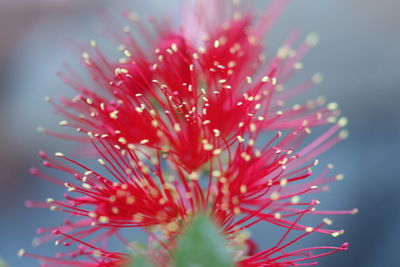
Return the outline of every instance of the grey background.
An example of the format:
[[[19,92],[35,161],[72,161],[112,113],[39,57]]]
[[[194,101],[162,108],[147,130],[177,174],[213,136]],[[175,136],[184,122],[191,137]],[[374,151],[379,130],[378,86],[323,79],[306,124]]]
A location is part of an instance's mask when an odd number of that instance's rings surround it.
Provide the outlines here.
[[[346,209],[356,207],[361,210],[357,216],[342,216],[334,218],[335,226],[346,229],[346,234],[336,240],[316,235],[303,244],[338,244],[348,240],[352,246],[348,252],[336,254],[321,260],[321,266],[400,266],[400,211],[398,154],[400,147],[399,123],[400,77],[400,30],[400,0],[293,0],[268,39],[275,48],[288,32],[295,27],[305,35],[310,32],[319,32],[322,41],[304,61],[304,75],[318,71],[324,73],[325,80],[318,88],[309,92],[308,96],[326,95],[331,100],[339,102],[342,111],[349,119],[350,138],[335,147],[320,159],[322,163],[334,162],[337,171],[345,174],[347,179],[333,185],[332,190],[320,196],[323,207],[330,209]],[[59,119],[52,114],[52,108],[42,102],[45,95],[55,96],[69,93],[68,89],[54,74],[64,60],[77,63],[79,55],[74,55],[63,45],[65,38],[69,37],[84,41],[97,37],[93,30],[97,24],[96,8],[115,10],[128,6],[144,13],[162,14],[167,6],[174,6],[168,1],[152,1],[144,5],[137,1],[111,1],[23,0],[0,0],[0,256],[12,266],[38,266],[37,261],[16,258],[16,252],[22,247],[39,254],[49,254],[56,251],[52,243],[32,250],[30,243],[35,236],[34,230],[40,226],[49,226],[59,222],[62,215],[39,209],[27,209],[22,205],[25,199],[41,200],[51,196],[61,195],[62,190],[32,177],[28,173],[29,167],[40,164],[35,152],[42,147],[50,152],[69,151],[68,142],[46,137],[35,132],[36,125],[41,125],[55,128]],[[256,236],[259,243],[268,243],[270,235],[267,227],[258,226]],[[268,1],[246,1],[262,8],[266,6]]]

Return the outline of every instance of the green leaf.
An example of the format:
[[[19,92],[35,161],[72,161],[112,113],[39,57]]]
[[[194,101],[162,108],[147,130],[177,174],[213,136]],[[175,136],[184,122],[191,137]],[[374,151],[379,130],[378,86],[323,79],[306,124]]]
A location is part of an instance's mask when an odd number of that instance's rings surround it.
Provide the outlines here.
[[[215,226],[206,216],[202,215],[197,218],[189,227],[178,242],[177,249],[175,253],[175,267],[233,267],[232,257],[228,252],[226,248],[226,243]]]
[[[7,265],[7,264],[0,256],[0,267],[9,267],[9,265]]]
[[[135,256],[134,259],[133,263],[131,263],[129,267],[153,267],[153,266],[149,261],[144,255],[137,255],[139,256]]]

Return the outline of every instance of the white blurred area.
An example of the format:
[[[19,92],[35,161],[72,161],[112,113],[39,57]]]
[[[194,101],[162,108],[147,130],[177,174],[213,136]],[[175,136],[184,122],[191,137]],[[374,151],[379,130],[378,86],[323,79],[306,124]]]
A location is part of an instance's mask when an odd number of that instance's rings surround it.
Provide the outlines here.
[[[323,243],[350,241],[351,251],[322,260],[321,266],[367,267],[384,266],[400,266],[400,242],[398,238],[400,230],[398,159],[400,148],[400,28],[400,0],[303,0],[291,1],[286,13],[275,27],[270,40],[275,46],[295,27],[305,36],[308,32],[318,32],[322,41],[310,54],[304,62],[306,75],[320,70],[326,78],[318,90],[310,91],[309,96],[325,95],[328,99],[339,102],[342,111],[350,120],[350,138],[320,158],[323,163],[333,162],[338,171],[346,174],[346,180],[332,186],[332,190],[321,196],[321,201],[329,209],[346,209],[356,207],[362,211],[356,216],[334,218],[335,227],[345,227],[347,234],[337,240],[325,239]],[[67,150],[70,143],[38,134],[35,130],[38,124],[56,130],[59,119],[52,112],[51,106],[44,103],[43,98],[48,95],[55,97],[61,94],[68,94],[69,90],[54,74],[65,59],[79,66],[78,55],[73,55],[64,47],[64,40],[70,38],[82,41],[96,40],[97,10],[102,9],[118,14],[118,10],[128,7],[144,14],[166,14],[169,6],[174,14],[174,5],[179,1],[155,0],[144,1],[132,0],[0,0],[0,218],[0,257],[5,259],[11,266],[38,266],[37,262],[16,258],[16,253],[21,246],[36,252],[30,246],[36,228],[43,224],[50,225],[58,222],[51,222],[52,214],[47,211],[25,209],[22,202],[26,199],[42,200],[55,194],[54,187],[29,176],[29,166],[41,164],[36,157],[36,150],[43,148],[50,152]],[[241,0],[256,5],[261,10],[270,1],[262,0]],[[54,250],[51,245],[39,251],[43,254],[49,254]],[[114,49],[105,45],[105,49]],[[318,237],[312,241],[318,242]],[[269,234],[262,233],[261,237]]]

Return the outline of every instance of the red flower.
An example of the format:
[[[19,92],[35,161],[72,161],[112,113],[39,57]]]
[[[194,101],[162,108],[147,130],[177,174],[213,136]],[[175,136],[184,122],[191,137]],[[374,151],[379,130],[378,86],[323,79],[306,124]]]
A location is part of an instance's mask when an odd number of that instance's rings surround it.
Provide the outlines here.
[[[300,61],[316,40],[312,34],[296,51],[292,46],[296,35],[292,34],[276,54],[266,61],[263,52],[262,40],[277,14],[272,13],[283,4],[277,2],[265,14],[263,19],[256,21],[251,15],[243,16],[236,15],[228,20],[209,28],[209,36],[198,45],[194,40],[186,40],[184,35],[178,31],[156,27],[157,36],[147,39],[146,47],[142,48],[130,35],[131,29],[125,29],[126,35],[118,36],[125,57],[116,62],[109,61],[99,50],[96,43],[92,42],[92,48],[83,51],[83,64],[89,71],[95,83],[87,85],[72,74],[62,76],[67,83],[80,93],[71,100],[62,98],[62,105],[54,103],[56,110],[64,115],[68,121],[62,121],[60,125],[68,125],[83,132],[105,136],[122,147],[129,145],[142,145],[167,152],[188,171],[195,171],[212,158],[213,148],[225,150],[232,142],[235,136],[244,134],[243,126],[249,125],[255,118],[268,121],[262,125],[266,130],[277,129],[293,129],[306,120],[309,128],[334,121],[337,111],[322,106],[325,102],[321,99],[309,102],[305,105],[296,105],[291,108],[284,108],[286,100],[302,92],[320,80],[320,75],[315,75],[304,83],[284,89],[284,85],[301,65]],[[142,29],[143,25],[135,21],[133,26]],[[184,27],[183,32],[191,31]]]
[[[241,266],[257,266],[262,263],[284,264],[281,266],[292,266],[297,262],[313,259],[315,255],[308,253],[313,250],[328,249],[332,252],[346,249],[347,245],[340,247],[318,247],[300,251],[288,252],[281,256],[285,248],[313,232],[325,233],[335,236],[342,234],[342,230],[332,230],[323,228],[331,223],[329,219],[324,219],[323,223],[315,227],[300,224],[300,219],[308,214],[351,214],[356,211],[316,211],[317,200],[308,200],[300,202],[300,197],[320,191],[317,187],[342,177],[329,175],[330,166],[313,180],[309,178],[312,174],[310,169],[317,163],[309,160],[341,139],[336,133],[344,123],[343,118],[338,125],[334,126],[314,142],[297,152],[298,146],[307,133],[304,128],[298,128],[284,138],[280,133],[259,151],[254,150],[248,143],[239,141],[231,161],[227,162],[226,167],[210,164],[209,168],[208,187],[201,186],[199,180],[203,175],[199,173],[184,174],[184,170],[178,165],[169,164],[169,173],[174,178],[168,183],[161,166],[163,161],[160,156],[151,158],[146,153],[140,154],[134,150],[120,150],[105,143],[101,137],[93,137],[93,144],[106,160],[98,160],[109,172],[109,178],[85,167],[60,153],[56,153],[57,157],[70,161],[82,170],[71,168],[53,159],[43,152],[39,154],[45,159],[44,165],[67,173],[76,181],[63,184],[69,192],[61,202],[49,198],[47,203],[35,203],[29,202],[29,206],[49,207],[53,209],[70,213],[73,219],[65,222],[63,226],[49,229],[41,229],[40,233],[49,233],[35,242],[41,243],[58,237],[55,234],[64,236],[56,242],[69,245],[78,242],[91,248],[115,235],[128,245],[119,233],[122,228],[142,227],[168,251],[174,247],[175,238],[196,213],[209,212],[222,228],[227,238],[231,240],[233,246],[242,245],[241,232],[255,224],[263,221],[286,228],[287,232],[274,248],[268,249],[238,260]],[[303,232],[297,239],[287,241],[289,232]],[[49,178],[35,169],[31,173],[58,183],[56,178]],[[225,160],[227,155],[221,154],[216,156],[216,163]],[[163,237],[157,238],[157,233],[161,233]],[[149,157],[152,163],[146,162]]]
[[[216,221],[235,252],[235,260],[238,266],[283,266],[314,265],[316,257],[347,249],[347,243],[337,247],[318,247],[288,251],[288,247],[315,231],[336,236],[344,231],[325,228],[332,223],[327,218],[318,226],[303,225],[300,221],[307,214],[351,214],[356,211],[316,211],[318,201],[308,196],[326,189],[326,184],[342,177],[329,174],[331,166],[312,179],[312,168],[318,162],[315,158],[346,136],[347,132],[341,129],[347,122],[345,118],[338,119],[337,103],[325,104],[322,98],[286,109],[285,102],[321,80],[319,73],[297,86],[285,88],[285,84],[302,65],[300,61],[317,40],[315,35],[311,35],[297,49],[293,48],[297,34],[291,34],[277,53],[267,59],[262,53],[265,48],[262,42],[273,22],[279,15],[286,1],[275,1],[259,21],[251,15],[239,15],[237,6],[230,6],[222,1],[210,0],[207,11],[201,2],[197,2],[196,10],[178,30],[165,26],[155,26],[156,36],[151,36],[132,13],[127,13],[134,29],[144,35],[145,44],[141,46],[131,35],[132,28],[124,28],[124,35],[112,34],[120,43],[125,56],[118,61],[107,60],[94,42],[83,53],[83,62],[94,82],[87,85],[70,70],[60,76],[79,93],[74,99],[61,99],[61,104],[51,101],[58,112],[67,118],[59,124],[70,126],[87,135],[87,137],[66,136],[46,130],[49,134],[89,143],[100,157],[99,162],[107,172],[93,170],[59,152],[55,155],[71,164],[54,159],[43,152],[44,165],[68,174],[68,181],[49,176],[35,168],[31,173],[68,189],[63,200],[48,199],[46,203],[27,202],[28,206],[48,208],[69,213],[72,217],[59,227],[38,230],[44,235],[34,242],[38,244],[57,238],[57,242],[68,246],[75,245],[76,249],[52,259],[28,254],[43,261],[45,266],[60,265],[91,266],[120,266],[130,260],[127,254],[108,251],[107,244],[110,237],[116,237],[130,249],[129,242],[120,234],[121,230],[138,227],[148,233],[150,238],[160,248],[152,251],[154,261],[166,266],[173,263],[169,256],[175,246],[176,238],[198,213],[208,213]],[[281,227],[285,230],[281,239],[271,248],[258,252],[253,242],[242,232],[261,221]],[[336,123],[314,141],[304,146],[303,141],[314,126]],[[211,15],[217,7],[234,12],[216,17]],[[87,257],[84,261],[70,261],[78,256]],[[295,232],[299,235],[294,238],[288,236]]]

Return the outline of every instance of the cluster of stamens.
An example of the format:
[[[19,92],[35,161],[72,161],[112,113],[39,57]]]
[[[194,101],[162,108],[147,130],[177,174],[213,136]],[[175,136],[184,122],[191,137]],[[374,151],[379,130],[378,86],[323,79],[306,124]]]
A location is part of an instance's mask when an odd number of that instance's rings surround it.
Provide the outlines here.
[[[343,179],[343,175],[331,175],[332,165],[315,175],[312,170],[318,163],[317,157],[348,135],[344,128],[348,120],[340,116],[337,103],[328,103],[321,97],[303,104],[286,105],[292,98],[322,81],[322,76],[318,73],[298,85],[285,86],[291,77],[303,67],[302,60],[310,48],[318,42],[317,35],[311,34],[296,48],[296,34],[291,34],[275,54],[266,57],[262,41],[272,22],[268,20],[269,16],[276,17],[282,8],[282,3],[276,0],[259,22],[250,16],[238,14],[237,3],[231,7],[237,10],[223,21],[215,17],[213,23],[220,28],[212,28],[199,22],[205,13],[197,14],[199,20],[188,23],[181,32],[159,25],[155,26],[156,36],[145,33],[144,46],[133,37],[134,31],[144,34],[145,27],[134,12],[126,14],[132,25],[124,27],[122,33],[113,33],[124,56],[115,61],[107,59],[94,40],[82,51],[82,62],[93,80],[89,85],[72,72],[60,73],[64,81],[79,92],[73,99],[63,98],[59,101],[46,98],[64,118],[58,125],[71,128],[79,134],[65,134],[38,128],[43,133],[90,144],[90,154],[96,155],[100,168],[96,170],[57,152],[54,158],[40,151],[44,167],[52,168],[63,174],[66,178],[50,176],[36,168],[32,168],[31,173],[45,180],[65,187],[67,191],[63,200],[48,199],[44,202],[26,202],[30,207],[45,207],[70,214],[71,218],[61,226],[38,231],[44,236],[34,240],[36,245],[55,239],[56,244],[76,245],[76,249],[53,258],[28,254],[22,250],[19,254],[37,258],[49,266],[72,262],[70,258],[87,257],[75,262],[75,266],[88,266],[90,260],[94,266],[121,266],[130,260],[127,254],[109,251],[106,241],[115,236],[132,249],[129,242],[120,234],[121,230],[135,227],[143,229],[160,247],[156,258],[163,259],[160,266],[170,266],[173,261],[165,259],[174,247],[177,238],[197,214],[206,213],[215,221],[232,247],[248,250],[237,254],[236,261],[238,266],[282,266],[313,265],[316,257],[348,249],[346,243],[338,247],[317,247],[287,252],[289,246],[315,231],[337,237],[344,231],[327,229],[333,222],[326,218],[317,226],[302,225],[299,221],[307,214],[353,214],[357,211],[321,211],[317,209],[319,201],[308,196],[328,189],[327,183]],[[246,230],[260,221],[283,227],[284,232],[274,247],[258,252],[250,252],[250,240]],[[332,126],[313,141],[304,145],[304,141],[314,127],[328,124]],[[204,36],[199,38],[189,34],[187,27],[198,27]],[[289,233],[299,232],[296,238],[289,238]],[[327,251],[316,255],[311,253],[319,250]],[[216,0],[209,0],[214,5],[218,5]]]

